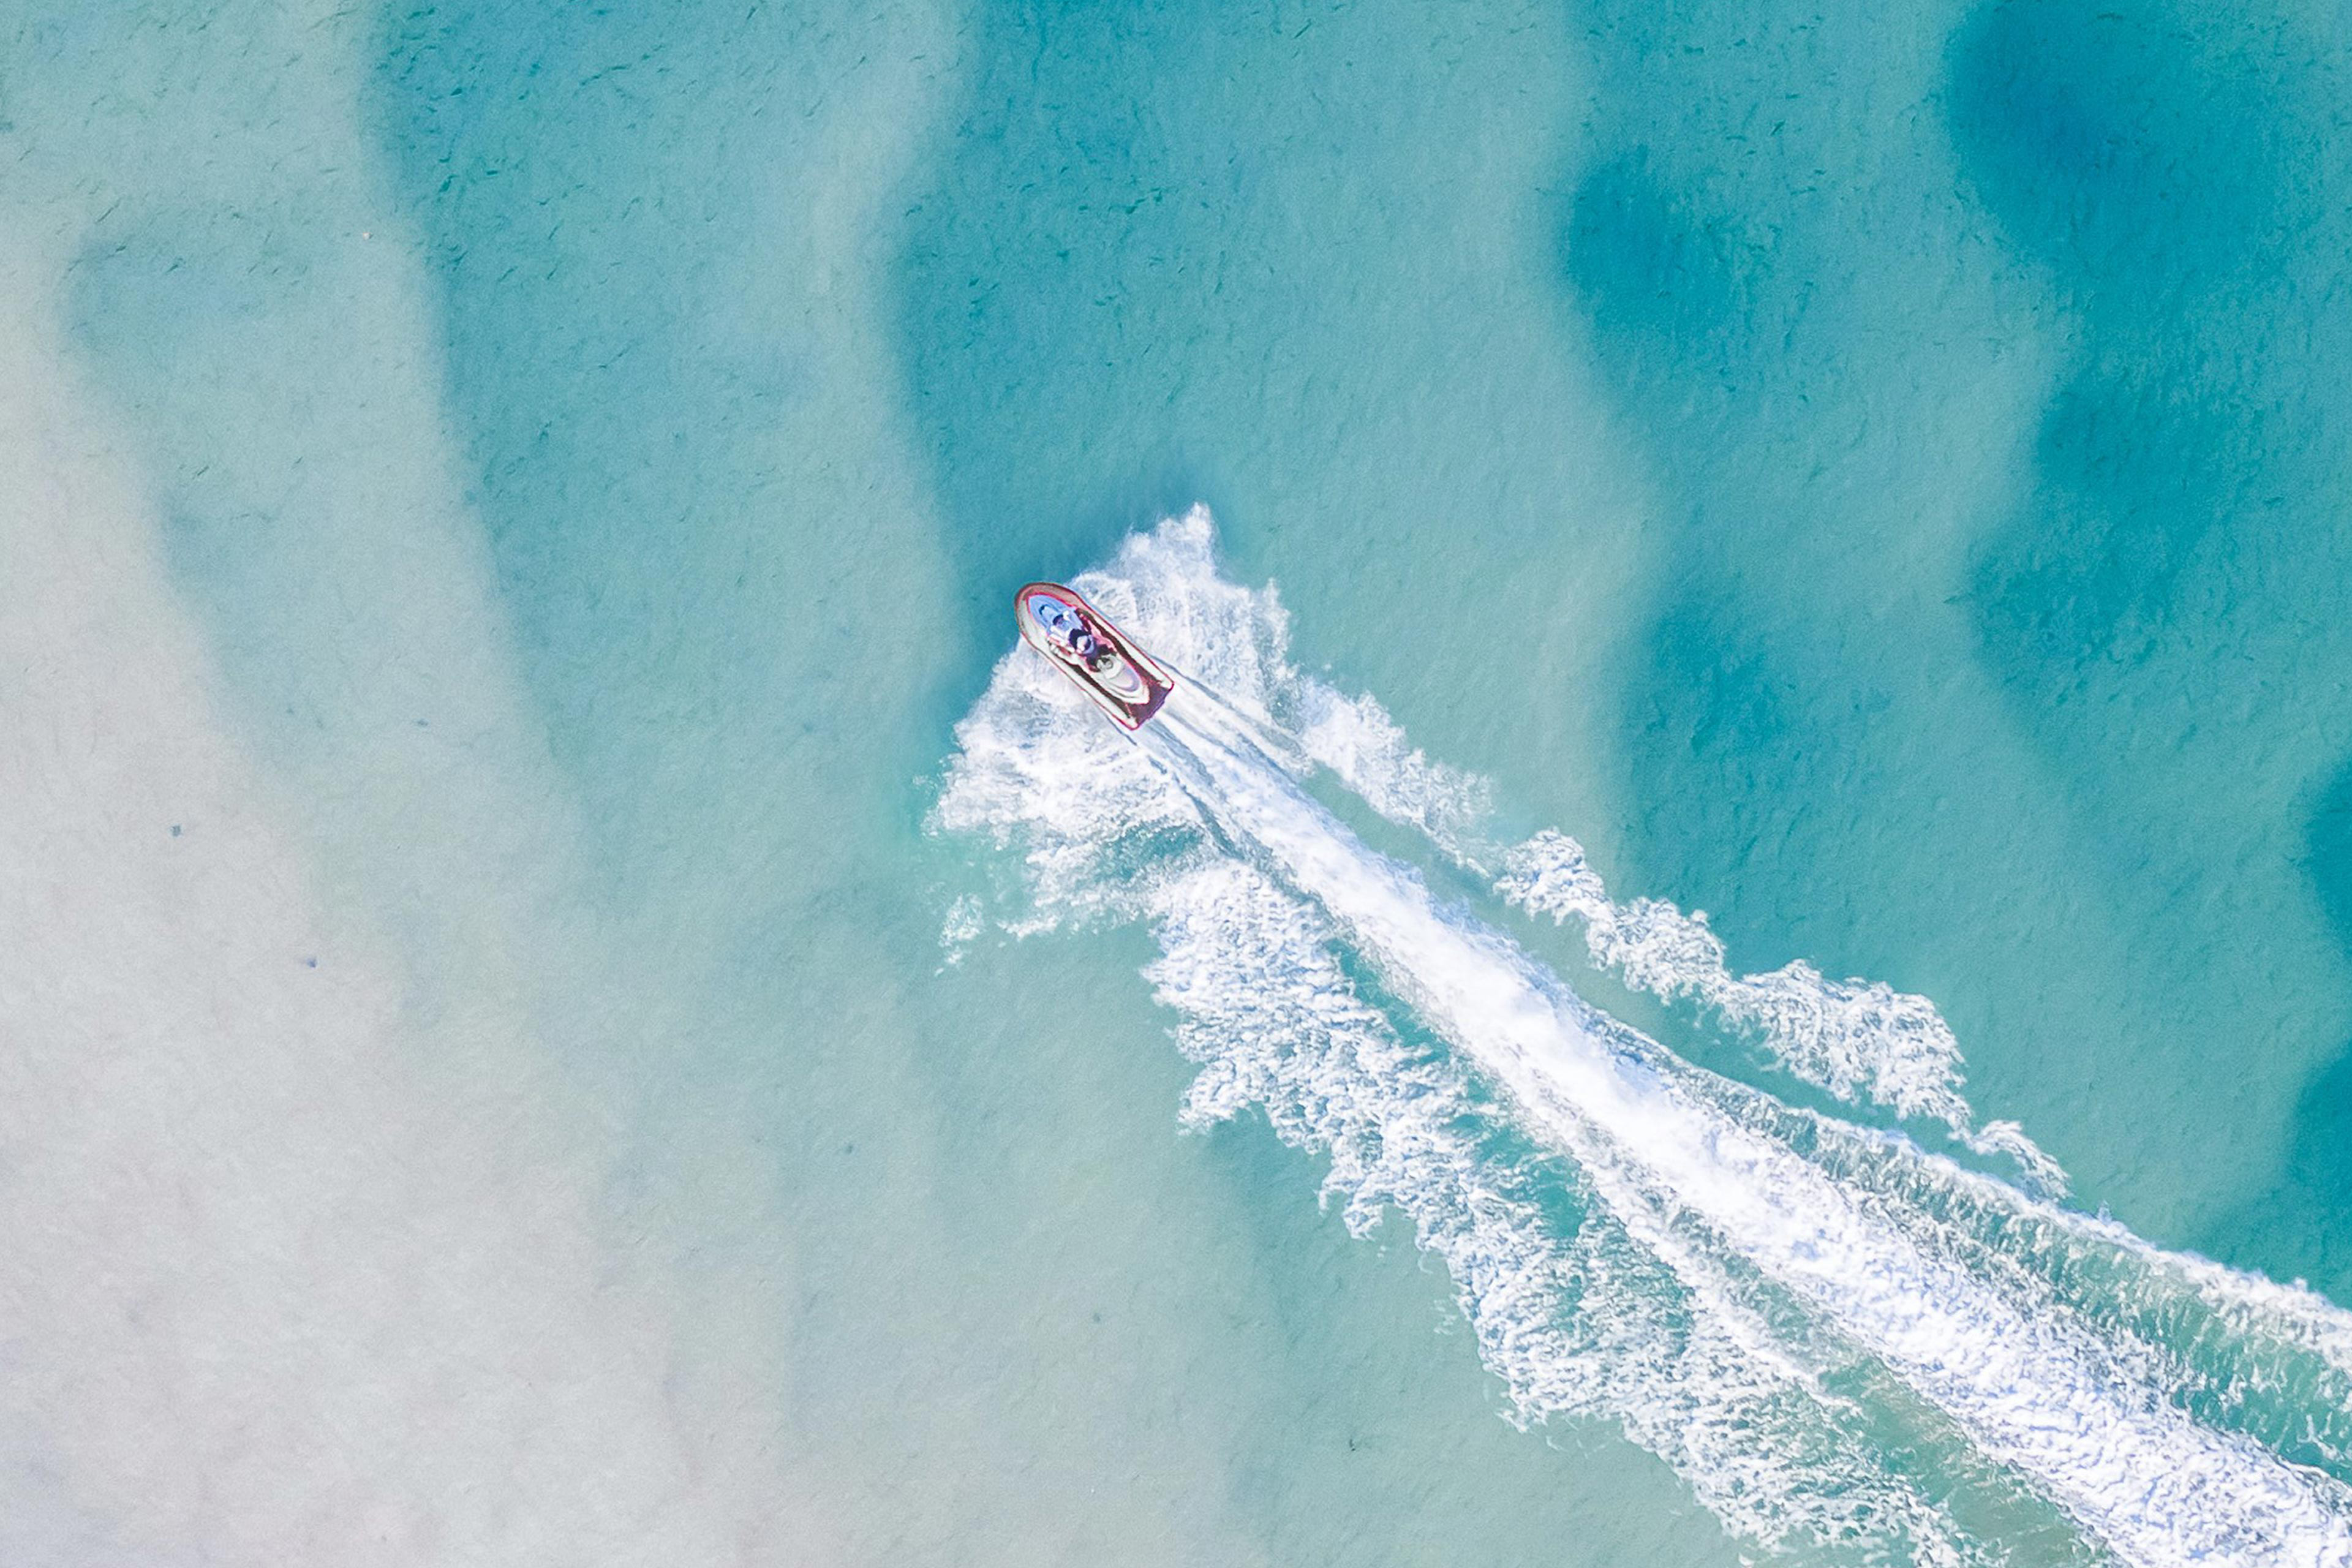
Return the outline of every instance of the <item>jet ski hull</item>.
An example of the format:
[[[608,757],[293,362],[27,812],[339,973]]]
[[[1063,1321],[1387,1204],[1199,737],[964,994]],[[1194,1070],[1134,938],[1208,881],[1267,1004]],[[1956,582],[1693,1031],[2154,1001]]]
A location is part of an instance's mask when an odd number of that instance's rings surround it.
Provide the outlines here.
[[[1060,584],[1039,582],[1024,585],[1015,595],[1016,619],[1022,637],[1082,689],[1115,723],[1132,732],[1155,716],[1174,689],[1174,678],[1075,591]],[[1097,651],[1091,662],[1072,647],[1071,633],[1079,628],[1092,637]]]

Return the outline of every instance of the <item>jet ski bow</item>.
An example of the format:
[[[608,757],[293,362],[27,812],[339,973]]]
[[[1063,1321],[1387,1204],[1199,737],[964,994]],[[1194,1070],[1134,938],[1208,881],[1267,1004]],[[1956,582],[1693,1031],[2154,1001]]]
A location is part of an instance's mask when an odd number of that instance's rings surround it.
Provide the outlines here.
[[[1023,638],[1069,678],[1118,725],[1132,732],[1152,719],[1175,687],[1174,678],[1070,587],[1049,582],[1035,582],[1022,587],[1015,595],[1016,620]]]

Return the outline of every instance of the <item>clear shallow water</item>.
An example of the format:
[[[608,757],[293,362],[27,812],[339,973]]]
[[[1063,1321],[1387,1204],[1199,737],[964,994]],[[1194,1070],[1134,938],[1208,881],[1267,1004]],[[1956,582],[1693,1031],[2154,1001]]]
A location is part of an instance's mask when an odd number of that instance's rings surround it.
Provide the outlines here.
[[[923,827],[1008,634],[1008,589],[1106,560],[1128,531],[1208,500],[1234,583],[1281,582],[1296,662],[1380,699],[1416,745],[1491,783],[1493,846],[1564,829],[1617,898],[1707,909],[1736,976],[1800,960],[1931,998],[1964,1051],[1970,1116],[2014,1122],[2126,1230],[2095,1233],[1854,1142],[1804,1154],[1975,1283],[2159,1361],[2116,1374],[2272,1454],[2335,1470],[2343,1401],[2296,1300],[2218,1309],[2162,1247],[2347,1296],[2340,590],[2338,39],[2315,16],[1991,5],[1861,14],[1372,6],[1255,13],[914,6],[768,13],[17,12],[5,60],[8,558],[10,950],[8,1549],[18,1561],[576,1560],[587,1541],[701,1561],[1733,1562],[1720,1477],[1571,1376],[1533,1404],[1394,1219],[1368,1245],[1311,1200],[1324,1169],[1246,1115],[1187,1139],[1169,959],[1145,928],[1098,921],[1007,942],[1021,858]],[[1612,1241],[1601,1202],[1506,1116],[1472,1166],[1626,1269],[1613,1311],[1566,1314],[1674,1408],[1762,1410],[1775,1475],[1934,1515],[1905,1529],[2032,1563],[2083,1561],[2084,1504],[1946,1391],[1885,1371],[1886,1346],[1718,1235],[1686,1244],[1777,1336],[1826,1316],[1821,1374],[1853,1410],[1738,1379],[1762,1405],[1673,1405],[1753,1365]],[[1688,1059],[1868,1127],[1893,1120],[1778,1072],[1764,1048],[1584,967],[1584,932],[1513,910],[1444,843],[1386,824],[1328,777],[1309,789],[1586,995]],[[1420,1062],[1461,1052],[1343,940],[1344,976]],[[839,657],[877,601],[929,632],[871,677]],[[1165,847],[1142,846],[1104,896],[1139,897]],[[982,917],[950,965],[940,932],[957,910]]]

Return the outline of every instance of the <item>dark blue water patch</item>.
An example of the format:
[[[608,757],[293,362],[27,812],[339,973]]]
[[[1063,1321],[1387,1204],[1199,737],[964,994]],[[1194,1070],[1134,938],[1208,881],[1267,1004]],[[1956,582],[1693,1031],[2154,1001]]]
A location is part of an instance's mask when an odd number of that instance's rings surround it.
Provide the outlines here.
[[[2304,1279],[2336,1302],[2352,1301],[2352,1238],[2345,1235],[2344,1216],[2352,1210],[2352,1044],[2311,1078],[2293,1111],[2284,1168],[2265,1191],[2200,1239],[2203,1249],[2224,1260],[2257,1268],[2277,1278]]]
[[[1947,112],[1977,191],[2031,249],[2060,263],[2063,283],[2095,294],[2102,285],[2129,279],[2138,292],[2194,292],[2240,267],[2277,258],[2284,235],[2317,216],[2319,195],[2308,179],[2316,140],[2296,111],[2319,43],[2268,7],[2178,6],[2162,0],[1998,0],[1979,9],[1953,38]]]
[[[1199,501],[1225,502],[1221,444],[1203,436],[1198,384],[1244,345],[1219,322],[1213,300],[1236,247],[1202,218],[1248,198],[1255,183],[1251,157],[1189,146],[1181,131],[1186,113],[1156,58],[1176,44],[1166,11],[1086,5],[1045,14],[1013,5],[990,14],[973,36],[962,104],[939,130],[925,184],[906,215],[896,292],[908,405],[927,439],[952,523],[944,536],[959,573],[994,606],[1029,576],[1066,574],[1105,553],[1123,533]]]
[[[1840,676],[1832,647],[1808,640],[1802,627],[1769,633],[1749,625],[1737,604],[1692,584],[1661,606],[1644,679],[1625,690],[1627,725],[1641,772],[1643,892],[1716,911],[1736,970],[1761,970],[1843,942],[1836,934],[1853,917],[1852,890],[1811,884],[1788,860],[1796,844],[1818,831],[1853,831],[1865,808],[1884,805],[1883,787],[1905,783],[1878,777],[1871,752],[1872,732],[1889,707],[1886,694],[1857,686],[1839,698],[1822,687]],[[1881,966],[1870,972],[1899,980]]]
[[[2327,917],[2348,948],[2352,948],[2352,764],[2346,765],[2319,795],[2305,829],[2306,847],[2305,865]]]
[[[1936,468],[1942,375],[1981,375],[1983,290],[1957,255],[1958,203],[1916,104],[1904,43],[1854,15],[1792,5],[1745,10],[1599,4],[1580,8],[1598,52],[1591,160],[1577,171],[1559,228],[1562,295],[1589,325],[1597,363],[1655,479],[1658,545],[1650,664],[1629,660],[1619,706],[1626,798],[1638,804],[1620,885],[1714,910],[1727,939],[1777,962],[1805,954],[1836,973],[1947,980],[1934,994],[1966,1017],[1987,991],[1943,939],[1955,916],[1906,878],[1892,847],[1919,827],[1978,823],[1948,803],[1965,799],[1982,739],[1950,723],[1949,674],[1934,662],[1967,649],[1910,612],[1881,612],[1915,595],[1956,630],[1962,617],[1933,607],[1949,589],[1875,574],[1907,563],[1881,545],[1915,529],[1912,510]]]
[[[2052,720],[2091,664],[2138,664],[2200,627],[2180,626],[2183,577],[2227,529],[2244,526],[2252,508],[2281,505],[2285,498],[2258,493],[2289,481],[2263,464],[2258,422],[2224,390],[2203,386],[2163,361],[2160,350],[2144,357],[2117,355],[2066,383],[2045,410],[2035,449],[2036,490],[2010,522],[1979,546],[1972,591],[1986,659],[2037,721]],[[2200,611],[2210,609],[2210,578],[2194,585]]]
[[[2352,1235],[2346,1234],[2345,1216],[2352,1212],[2352,1041],[2312,1072],[2293,1110],[2284,1157],[2266,1190],[2216,1225],[2202,1246],[2216,1258],[2258,1266],[2282,1278],[2303,1278],[2337,1303],[2352,1302]],[[2347,763],[2320,793],[2306,825],[2303,865],[2338,942],[2352,955],[2352,763]]]
[[[1661,347],[1679,375],[1702,387],[1732,374],[1749,356],[1755,275],[1768,264],[1769,246],[1731,214],[1706,215],[1696,209],[1689,196],[1665,183],[1639,152],[1611,160],[1587,173],[1576,188],[1561,229],[1563,271],[1606,336],[1635,339],[1635,349]]]

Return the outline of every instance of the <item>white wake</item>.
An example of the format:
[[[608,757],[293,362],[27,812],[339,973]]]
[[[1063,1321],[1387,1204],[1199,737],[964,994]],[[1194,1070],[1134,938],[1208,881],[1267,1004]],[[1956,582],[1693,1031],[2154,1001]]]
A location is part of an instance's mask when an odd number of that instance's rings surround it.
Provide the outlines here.
[[[2053,1508],[2101,1550],[2135,1563],[2352,1564],[2352,1493],[2318,1466],[2342,1466],[2345,1316],[2315,1297],[2170,1254],[1879,1131],[1804,1113],[1694,1068],[1588,1004],[1475,911],[1441,903],[1412,868],[1370,849],[1300,784],[1317,765],[1529,910],[1582,920],[1594,957],[1641,986],[1700,1001],[1790,1070],[1842,1095],[1945,1122],[1963,1147],[2009,1154],[2048,1193],[2059,1177],[2018,1131],[1973,1125],[1950,1033],[1925,1001],[1800,967],[1735,979],[1700,918],[1611,902],[1571,841],[1552,834],[1505,852],[1484,841],[1485,786],[1412,751],[1381,712],[1289,670],[1279,604],[1215,576],[1208,520],[1199,511],[1137,539],[1080,587],[1192,679],[1135,743],[1098,721],[1042,662],[1016,651],[964,724],[937,817],[945,830],[984,833],[1022,854],[1027,900],[1008,928],[1131,918],[1153,925],[1163,952],[1148,973],[1200,1072],[1184,1113],[1198,1123],[1258,1106],[1286,1142],[1329,1155],[1326,1189],[1359,1232],[1394,1208],[1449,1266],[1463,1308],[1521,1418],[1604,1416],[1668,1462],[1729,1529],[1765,1543],[1813,1542],[1870,1559],[2000,1563],[2008,1532],[2046,1533]]]

